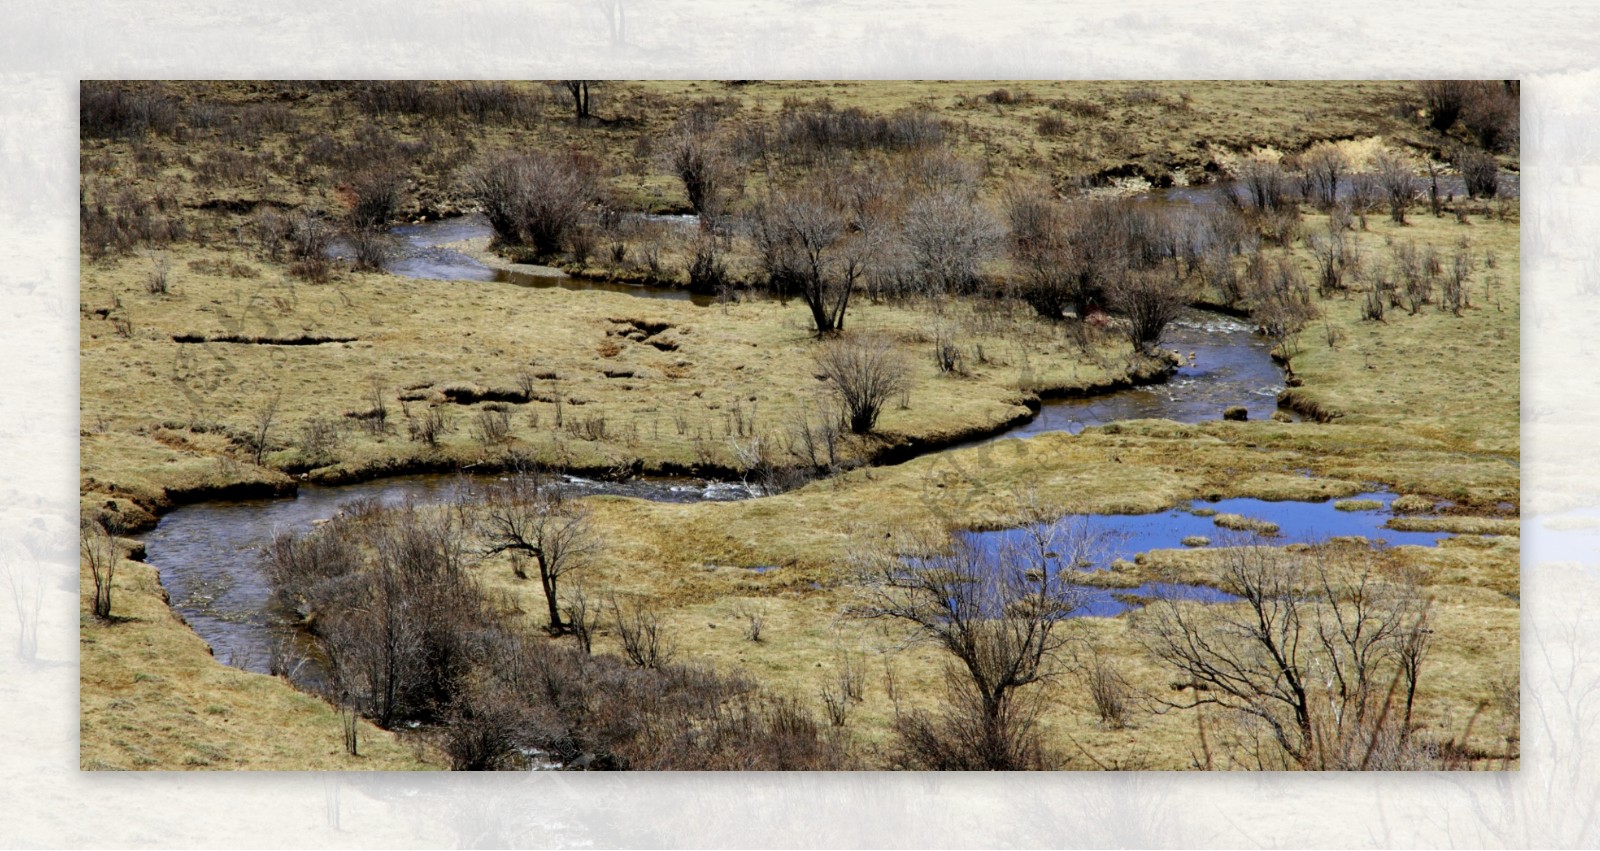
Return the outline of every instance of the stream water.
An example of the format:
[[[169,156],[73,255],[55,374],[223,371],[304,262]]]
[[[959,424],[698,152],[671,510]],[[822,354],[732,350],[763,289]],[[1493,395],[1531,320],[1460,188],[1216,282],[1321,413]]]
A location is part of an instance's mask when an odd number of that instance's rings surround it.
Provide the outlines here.
[[[1196,500],[1186,506],[1148,514],[1084,515],[1073,519],[1084,530],[1105,543],[1099,562],[1088,569],[1107,569],[1115,559],[1132,560],[1139,554],[1155,549],[1183,549],[1185,539],[1207,538],[1206,547],[1252,537],[1217,526],[1215,518],[1226,514],[1275,523],[1279,530],[1260,539],[1271,544],[1307,543],[1339,536],[1359,536],[1380,544],[1431,546],[1447,535],[1434,532],[1406,532],[1385,528],[1394,494],[1373,491],[1351,499],[1375,501],[1379,508],[1355,511],[1339,510],[1334,499],[1317,502],[1238,498],[1213,501]],[[1237,599],[1211,586],[1167,583],[1148,583],[1134,588],[1104,588],[1084,586],[1087,599],[1073,616],[1113,617],[1137,606],[1136,598],[1170,596],[1213,603]],[[980,549],[992,553],[1005,547],[1026,544],[1027,528],[963,533],[968,541]]]
[[[674,287],[641,285],[612,281],[576,279],[556,268],[523,264],[514,269],[499,269],[488,266],[461,250],[461,243],[474,240],[488,241],[494,234],[486,216],[475,213],[458,217],[399,226],[391,230],[392,254],[385,267],[392,274],[419,279],[508,283],[530,288],[558,288],[572,290],[600,290],[644,298],[687,301],[700,306],[715,304],[715,298]],[[698,226],[698,218],[691,216],[654,216],[646,219],[662,221],[669,228],[690,228]],[[335,253],[348,254],[348,247],[339,247]]]
[[[144,538],[147,562],[157,567],[173,606],[225,663],[255,671],[269,671],[276,645],[297,640],[291,614],[278,609],[260,562],[259,549],[281,530],[306,531],[353,500],[442,502],[475,485],[471,476],[421,474],[337,487],[305,486],[294,497],[240,501],[215,501],[182,506],[165,515]],[[1219,418],[1224,407],[1242,404],[1252,420],[1271,415],[1283,377],[1268,355],[1268,344],[1242,323],[1214,314],[1190,313],[1173,325],[1163,343],[1192,358],[1166,383],[1085,399],[1063,400],[1046,403],[1039,416],[997,438],[1024,437],[1049,431],[1079,432],[1086,426],[1134,418],[1166,418],[1188,423]],[[411,277],[614,291],[647,298],[698,300],[683,290],[573,279],[553,269],[509,272],[485,266],[452,245],[490,236],[488,221],[479,215],[395,228],[398,249],[388,270]],[[1232,500],[1208,505],[1218,511],[1238,513],[1280,524],[1282,541],[1302,541],[1329,535],[1363,535],[1396,543],[1433,543],[1439,536],[1383,530],[1388,496],[1378,494],[1386,508],[1369,512],[1337,512],[1331,504]],[[1155,548],[1176,547],[1185,535],[1217,535],[1218,530],[1190,507],[1156,514],[1094,517],[1089,522],[1117,534],[1122,558]],[[739,499],[757,495],[741,484],[682,479],[652,479],[613,483],[568,477],[568,484],[578,494],[615,494],[673,502]],[[1152,585],[1141,589],[1094,590],[1081,615],[1112,616],[1130,608],[1129,598],[1164,593],[1214,601],[1227,599],[1222,592],[1203,586]],[[692,226],[685,217],[665,217],[667,226]],[[997,544],[1011,531],[976,535]]]

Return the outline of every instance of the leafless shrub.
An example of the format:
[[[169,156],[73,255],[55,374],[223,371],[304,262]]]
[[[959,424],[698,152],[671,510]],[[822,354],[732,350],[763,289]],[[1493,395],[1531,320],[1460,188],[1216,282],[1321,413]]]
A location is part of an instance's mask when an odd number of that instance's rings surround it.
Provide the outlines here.
[[[810,182],[806,187],[780,192],[756,204],[752,216],[752,233],[770,289],[781,296],[800,295],[810,310],[819,337],[843,329],[849,298],[869,267],[874,247],[872,237],[875,226],[852,207],[847,175],[830,175]]]
[[[688,284],[691,292],[725,294],[729,291],[731,284],[727,268],[715,237],[703,234],[694,242],[694,250],[687,269]]]
[[[286,234],[292,274],[313,282],[325,282],[329,275],[329,253],[333,238],[333,229],[320,217],[310,210],[302,209],[290,218]]]
[[[842,405],[851,431],[858,434],[866,434],[874,428],[883,405],[891,398],[909,388],[909,369],[903,357],[888,338],[878,335],[852,335],[823,342],[814,357],[818,371],[828,382]]]
[[[413,418],[407,406],[403,405],[402,411],[407,421],[409,437],[412,441],[423,443],[430,447],[437,447],[440,439],[448,430],[449,426],[444,412],[441,408],[430,406],[418,417]]]
[[[251,428],[246,445],[251,453],[253,462],[258,466],[262,465],[264,456],[269,447],[270,433],[280,406],[281,393],[275,391],[256,406],[251,415]]]
[[[1469,198],[1494,198],[1498,190],[1498,164],[1492,155],[1480,150],[1460,145],[1454,152],[1454,163],[1461,172],[1466,185]]]
[[[1295,263],[1289,257],[1281,256],[1271,260],[1261,251],[1251,256],[1246,272],[1251,318],[1266,336],[1285,344],[1308,322],[1317,315],[1308,286]]]
[[[1038,118],[1035,125],[1038,135],[1046,137],[1056,137],[1065,135],[1070,131],[1066,120],[1057,115],[1045,114]]]
[[[573,585],[567,604],[564,608],[565,620],[568,631],[572,634],[583,653],[588,654],[592,653],[593,639],[600,627],[602,610],[589,596],[585,584],[579,579]]]
[[[1460,117],[1462,123],[1477,139],[1480,146],[1488,152],[1512,150],[1519,142],[1520,95],[1495,81],[1481,81],[1473,83],[1462,107]]]
[[[843,412],[829,400],[819,405],[816,418],[812,417],[812,408],[803,401],[795,411],[789,424],[788,435],[788,449],[791,454],[810,464],[814,470],[835,469],[840,462],[841,440],[847,426]]]
[[[466,565],[465,535],[453,512],[422,510],[410,504],[397,509],[372,509],[360,516],[338,519],[310,533],[313,537],[355,536],[363,540],[353,561],[341,558],[336,568],[321,566],[328,578],[307,586],[280,588],[304,599],[307,610],[317,613],[319,643],[328,659],[330,698],[352,705],[384,728],[400,722],[438,717],[465,685],[471,669],[472,636],[492,627],[496,621]]]
[[[1462,309],[1471,305],[1467,284],[1474,270],[1474,266],[1471,254],[1465,249],[1459,249],[1453,254],[1450,267],[1443,273],[1440,300],[1440,309],[1448,311],[1456,316],[1460,316]]]
[[[1038,701],[1022,689],[1051,676],[1068,637],[1066,617],[1083,605],[1084,591],[1073,581],[1080,564],[1093,564],[1100,548],[1099,538],[1079,523],[1045,521],[1025,528],[1017,538],[992,550],[971,536],[960,534],[944,538],[911,536],[917,553],[906,557],[891,552],[857,553],[864,587],[862,601],[851,609],[855,616],[891,621],[910,627],[913,636],[932,642],[950,654],[947,707],[939,716],[916,712],[897,715],[895,727],[902,762],[912,767],[948,770],[1010,770],[1047,767],[1052,761],[1044,749],[1037,730]]]
[[[1280,209],[1295,204],[1291,194],[1287,175],[1278,161],[1267,156],[1249,156],[1241,160],[1236,177],[1239,184],[1232,197],[1242,206],[1261,212]]]
[[[1299,163],[1305,173],[1313,202],[1322,209],[1331,209],[1338,201],[1338,190],[1341,180],[1349,169],[1349,162],[1337,145],[1324,141],[1313,146],[1300,156]]]
[[[738,179],[732,161],[725,151],[722,142],[714,137],[709,129],[681,122],[667,142],[666,154],[672,172],[683,184],[690,206],[701,216],[703,226],[713,227],[721,215]]]
[[[529,246],[537,255],[546,256],[559,252],[567,238],[576,232],[586,209],[596,192],[594,163],[574,154],[560,155],[541,152],[523,154],[503,153],[489,158],[470,173],[467,180],[467,191],[482,207],[502,244],[510,246]]]
[[[473,425],[475,438],[486,447],[501,445],[510,440],[510,419],[509,412],[503,408],[497,409],[486,408],[479,411]]]
[[[825,99],[806,104],[785,102],[772,141],[782,149],[807,157],[815,157],[837,151],[856,151],[874,149],[891,151],[936,145],[944,140],[944,128],[934,117],[920,112],[907,110],[888,116],[873,115],[859,108],[838,109]]]
[[[495,122],[510,124],[526,124],[537,118],[545,107],[546,97],[542,90],[529,90],[514,88],[508,83],[496,81],[470,81],[453,85],[456,109],[480,124]]]
[[[1330,225],[1324,233],[1313,233],[1305,239],[1305,246],[1316,262],[1318,274],[1318,292],[1324,299],[1346,289],[1345,277],[1347,272],[1359,268],[1359,257],[1355,243],[1346,236],[1342,227],[1330,220]]]
[[[574,437],[591,442],[601,441],[607,439],[609,432],[609,422],[607,416],[602,413],[593,413],[578,417],[569,417],[565,419],[565,430]],[[562,418],[558,406],[558,421]]]
[[[320,466],[332,458],[342,441],[343,436],[336,422],[322,417],[313,417],[302,424],[300,434],[299,447],[302,457],[309,463]]]
[[[347,231],[345,238],[351,248],[353,255],[353,262],[356,269],[370,271],[383,271],[392,255],[392,247],[386,235],[380,231],[361,229]]]
[[[950,294],[970,293],[976,289],[978,267],[994,253],[1002,233],[999,223],[970,193],[958,190],[943,190],[917,194],[907,206],[902,223],[902,236],[908,248],[914,274],[931,295],[937,298]]]
[[[165,295],[169,293],[170,279],[170,258],[164,253],[150,255],[152,270],[146,275],[145,286],[147,292],[154,295]]]
[[[131,187],[124,187],[114,190],[98,185],[82,189],[80,207],[80,245],[88,256],[97,260],[111,255],[128,253],[140,247],[159,248],[186,238],[191,233],[184,221],[175,190],[171,187],[162,187],[149,194],[142,193]]]
[[[1375,289],[1367,292],[1363,297],[1362,319],[1382,322],[1384,318],[1386,299],[1381,291]]]
[[[178,102],[159,89],[130,90],[120,83],[85,80],[80,86],[80,136],[84,138],[138,138],[150,133],[170,136],[178,129]]]
[[[1425,305],[1433,302],[1435,289],[1444,271],[1436,250],[1432,245],[1421,251],[1413,242],[1398,243],[1390,247],[1399,279],[1399,291],[1409,312],[1414,315]]]
[[[1101,723],[1112,729],[1122,729],[1127,725],[1128,715],[1131,709],[1132,687],[1113,665],[1101,656],[1097,655],[1086,666],[1082,674],[1085,686]]]
[[[1181,281],[1161,272],[1129,272],[1113,279],[1108,285],[1107,298],[1111,307],[1127,318],[1126,333],[1135,348],[1142,352],[1149,352],[1158,346],[1165,328],[1179,313],[1186,302],[1185,289]]]
[[[92,613],[97,619],[108,620],[112,615],[112,593],[114,577],[119,559],[119,554],[115,540],[106,527],[97,521],[88,521],[80,526],[80,551],[83,561],[89,565],[93,586]]]
[[[1388,200],[1391,220],[1399,224],[1405,224],[1405,212],[1417,195],[1417,179],[1415,169],[1409,158],[1400,152],[1386,149],[1376,154],[1372,162],[1377,179]]]
[[[613,595],[610,601],[613,625],[625,655],[630,662],[641,668],[657,670],[668,663],[675,652],[666,638],[656,610],[639,600],[633,600],[624,608]]]
[[[1419,83],[1419,91],[1428,114],[1427,119],[1429,126],[1440,133],[1446,133],[1453,127],[1461,113],[1470,91],[1470,85],[1467,81],[1453,80],[1430,80]]]
[[[734,617],[738,619],[744,623],[744,635],[746,639],[754,643],[760,643],[763,639],[764,617],[763,612],[758,606],[742,604],[735,607],[732,613]]]
[[[396,217],[404,195],[404,182],[400,172],[387,168],[371,168],[358,173],[350,178],[347,185],[347,209],[346,220],[350,227],[360,230],[376,230],[384,228]]]

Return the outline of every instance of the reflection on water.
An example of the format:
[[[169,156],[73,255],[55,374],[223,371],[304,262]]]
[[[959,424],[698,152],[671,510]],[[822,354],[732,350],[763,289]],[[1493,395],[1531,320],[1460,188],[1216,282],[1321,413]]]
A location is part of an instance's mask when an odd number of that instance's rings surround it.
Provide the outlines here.
[[[1277,524],[1278,532],[1261,539],[1273,545],[1314,542],[1337,536],[1358,536],[1387,545],[1431,546],[1447,535],[1435,532],[1404,532],[1385,528],[1394,494],[1377,492],[1358,495],[1355,499],[1375,501],[1382,507],[1359,511],[1338,511],[1334,499],[1317,502],[1280,501],[1240,498],[1213,501],[1197,500],[1184,507],[1149,514],[1085,515],[1074,519],[1084,530],[1105,541],[1103,560],[1087,569],[1107,569],[1114,560],[1133,560],[1137,555],[1154,549],[1182,549],[1185,537],[1205,537],[1218,546],[1240,536],[1216,525],[1214,515],[1233,514]],[[1235,598],[1209,586],[1149,583],[1134,589],[1105,589],[1085,586],[1089,601],[1075,616],[1113,617],[1137,606],[1126,597],[1174,596],[1206,602],[1221,602]],[[1026,546],[1027,528],[964,533],[965,539],[983,551],[995,556],[1004,548]],[[1062,564],[1052,564],[1051,569],[1062,569]]]

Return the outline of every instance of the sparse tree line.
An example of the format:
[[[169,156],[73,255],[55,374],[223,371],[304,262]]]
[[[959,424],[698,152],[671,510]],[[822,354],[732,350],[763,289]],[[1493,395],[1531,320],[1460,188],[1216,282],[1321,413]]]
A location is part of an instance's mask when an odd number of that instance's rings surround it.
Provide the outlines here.
[[[84,137],[132,140],[140,172],[153,175],[172,163],[140,141],[150,135],[212,137],[228,143],[193,165],[198,183],[304,182],[318,170],[334,183],[335,217],[263,207],[232,238],[254,243],[260,257],[278,260],[287,241],[292,272],[311,281],[327,280],[327,252],[336,237],[347,246],[355,268],[381,269],[390,248],[382,232],[412,202],[418,174],[429,177],[429,197],[452,193],[486,212],[502,245],[521,259],[564,257],[581,265],[594,257],[654,278],[686,279],[694,289],[727,295],[739,282],[804,301],[819,335],[844,330],[853,293],[880,299],[999,292],[1019,297],[1048,319],[1110,311],[1129,320],[1121,326],[1136,348],[1153,348],[1173,310],[1199,284],[1235,284],[1234,258],[1260,240],[1285,246],[1299,239],[1301,203],[1330,212],[1343,207],[1362,218],[1384,202],[1397,223],[1425,191],[1418,164],[1398,151],[1383,151],[1360,171],[1334,144],[1320,143],[1283,160],[1247,155],[1232,169],[1235,182],[1224,197],[1247,221],[1243,226],[1219,211],[1173,212],[1125,202],[1061,199],[1052,189],[1012,186],[993,209],[979,194],[983,169],[952,153],[953,128],[915,109],[883,117],[821,101],[788,100],[770,122],[729,121],[739,104],[714,97],[677,105],[681,116],[663,144],[643,137],[633,156],[675,176],[702,224],[677,271],[662,266],[660,233],[644,238],[639,221],[606,189],[607,162],[566,149],[482,151],[470,135],[430,132],[414,143],[375,122],[349,142],[317,135],[284,155],[250,148],[268,133],[295,130],[295,111],[281,103],[230,105],[180,102],[160,89],[90,83],[81,102]],[[580,123],[593,111],[593,81],[561,81],[546,88],[502,84],[394,82],[325,85],[345,94],[329,102],[370,122],[448,121],[515,126],[536,122],[561,92],[571,99]],[[1429,81],[1418,88],[1429,123],[1446,137],[1470,197],[1493,197],[1497,186],[1495,151],[1514,145],[1516,88],[1494,84]],[[85,183],[81,213],[84,249],[95,257],[205,236],[186,222],[170,185],[147,194],[90,182]],[[1436,214],[1442,202],[1430,159],[1426,193]],[[755,258],[735,271],[732,255]],[[326,86],[298,83],[303,96]]]

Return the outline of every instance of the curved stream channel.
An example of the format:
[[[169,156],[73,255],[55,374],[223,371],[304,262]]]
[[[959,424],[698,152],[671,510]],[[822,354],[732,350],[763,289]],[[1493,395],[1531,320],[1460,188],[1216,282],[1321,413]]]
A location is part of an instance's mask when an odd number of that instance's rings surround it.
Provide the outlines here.
[[[210,646],[219,661],[252,671],[269,672],[275,649],[287,642],[303,654],[308,648],[290,613],[279,609],[260,563],[260,549],[282,530],[307,531],[351,501],[373,497],[386,504],[443,502],[474,485],[469,475],[434,474],[396,477],[339,487],[302,486],[294,497],[194,503],[174,509],[143,537],[147,562],[156,567],[173,607]],[[1133,418],[1164,418],[1187,423],[1218,419],[1224,406],[1243,405],[1251,419],[1267,418],[1274,411],[1283,376],[1268,354],[1268,344],[1243,323],[1215,314],[1191,313],[1173,325],[1162,344],[1193,358],[1165,383],[1084,399],[1048,401],[1037,417],[994,439],[1029,436],[1049,431],[1080,432],[1084,427]],[[1118,559],[1156,548],[1177,548],[1189,534],[1216,538],[1221,531],[1202,508],[1270,521],[1281,527],[1276,543],[1307,541],[1335,535],[1358,535],[1395,544],[1433,544],[1441,534],[1404,533],[1384,528],[1392,494],[1368,494],[1384,506],[1374,511],[1337,511],[1332,503],[1278,502],[1244,499],[1192,505],[1150,515],[1093,516],[1086,519],[1096,528],[1114,534]],[[525,273],[492,269],[452,246],[490,235],[482,215],[461,218],[395,228],[398,250],[389,271],[413,277],[616,291],[636,296],[711,302],[683,291],[570,278],[553,269]],[[601,482],[568,476],[568,485],[579,494],[614,494],[672,502],[742,499],[758,495],[744,485],[687,479],[637,479],[625,482]],[[1208,586],[1152,585],[1131,589],[1091,589],[1082,616],[1114,616],[1138,604],[1133,599],[1171,593],[1213,602],[1228,598]],[[997,545],[1016,530],[972,534],[984,546]],[[665,217],[669,226],[693,226],[686,217]]]

